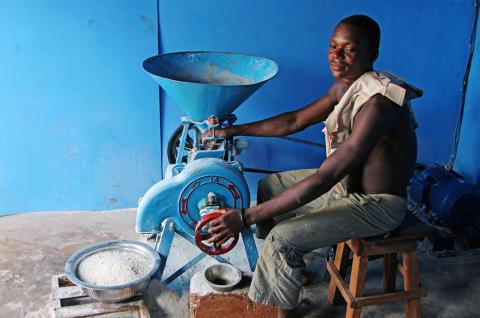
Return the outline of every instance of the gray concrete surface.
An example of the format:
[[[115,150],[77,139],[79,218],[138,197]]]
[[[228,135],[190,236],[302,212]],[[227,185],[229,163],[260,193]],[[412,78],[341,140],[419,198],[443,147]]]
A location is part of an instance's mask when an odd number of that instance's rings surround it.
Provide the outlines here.
[[[146,242],[145,238],[134,231],[135,219],[135,209],[109,212],[81,212],[31,213],[0,217],[0,317],[10,318],[19,317],[51,317],[50,280],[52,275],[62,273],[66,259],[77,250],[91,243],[115,239],[134,239]],[[428,296],[422,300],[423,317],[480,317],[480,255],[471,255],[465,252],[463,256],[440,258],[436,257],[424,247],[419,254],[422,282],[428,291]],[[187,317],[189,281],[194,273],[215,262],[206,258],[167,287],[155,280],[150,284],[146,298],[153,317]],[[305,317],[344,317],[344,307],[332,307],[325,301],[327,285],[322,270],[316,277],[315,283],[305,288],[302,295],[301,315]],[[165,276],[173,272],[182,264],[198,253],[197,249],[181,239],[175,238],[166,268]],[[404,317],[402,303],[365,307],[362,317]],[[381,288],[381,261],[369,262],[367,292],[372,292]],[[247,270],[246,260],[241,245],[227,255],[232,262],[243,270]],[[323,251],[318,251],[308,257],[308,269],[317,272],[323,262]]]

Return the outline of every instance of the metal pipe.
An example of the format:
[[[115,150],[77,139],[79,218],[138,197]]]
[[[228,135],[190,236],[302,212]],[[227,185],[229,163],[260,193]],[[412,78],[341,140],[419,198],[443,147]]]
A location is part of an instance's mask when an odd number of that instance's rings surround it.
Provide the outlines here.
[[[301,143],[317,147],[321,148],[325,148],[325,145],[318,143],[310,141],[300,139],[291,137],[284,136],[280,136],[278,137],[274,137],[276,138],[283,139],[294,142]]]
[[[243,167],[242,170],[244,172],[260,173],[269,174],[277,173],[280,171],[275,171],[262,169],[252,168]]]

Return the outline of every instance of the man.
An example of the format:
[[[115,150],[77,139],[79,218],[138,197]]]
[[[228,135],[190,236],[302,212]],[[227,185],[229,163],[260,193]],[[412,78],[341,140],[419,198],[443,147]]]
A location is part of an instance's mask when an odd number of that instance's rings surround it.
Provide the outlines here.
[[[409,85],[390,73],[373,71],[373,64],[379,53],[380,29],[375,21],[365,15],[355,15],[343,19],[334,30],[328,50],[328,60],[331,72],[335,80],[326,95],[301,109],[257,122],[215,130],[215,136],[226,137],[239,135],[254,136],[281,136],[300,131],[313,124],[325,122],[327,158],[317,170],[300,170],[274,174],[260,181],[259,188],[258,205],[244,210],[232,209],[221,209],[222,216],[210,222],[211,242],[222,244],[246,226],[257,224],[257,236],[266,238],[250,289],[249,296],[253,301],[280,308],[279,317],[294,316],[302,284],[303,255],[315,249],[332,245],[353,238],[375,236],[392,231],[402,222],[406,208],[406,186],[413,173],[416,160],[416,150],[415,121],[410,109],[409,100],[422,95],[421,91]]]

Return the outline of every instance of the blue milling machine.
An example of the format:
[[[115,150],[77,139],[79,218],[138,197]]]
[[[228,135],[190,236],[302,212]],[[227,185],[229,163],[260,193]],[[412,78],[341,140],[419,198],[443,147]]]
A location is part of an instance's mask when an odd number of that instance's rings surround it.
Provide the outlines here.
[[[216,210],[220,208],[247,208],[250,204],[250,193],[244,177],[243,166],[235,157],[248,147],[247,141],[240,139],[211,137],[202,139],[203,132],[233,125],[237,117],[232,114],[236,108],[265,83],[278,73],[278,64],[265,58],[234,53],[208,52],[180,52],[154,56],[144,61],[143,67],[172,99],[176,102],[187,116],[181,118],[181,126],[173,133],[168,146],[168,156],[170,164],[166,168],[164,179],[152,186],[139,201],[136,223],[136,232],[156,234],[156,251],[160,254],[161,262],[157,276],[161,279],[170,250],[175,233],[203,251],[162,282],[169,284],[196,263],[208,255],[223,263],[229,263],[222,255],[235,247],[238,237],[232,239],[220,246],[206,244],[208,222],[219,215]],[[254,270],[258,257],[258,253],[251,228],[246,228],[241,233],[250,269]]]

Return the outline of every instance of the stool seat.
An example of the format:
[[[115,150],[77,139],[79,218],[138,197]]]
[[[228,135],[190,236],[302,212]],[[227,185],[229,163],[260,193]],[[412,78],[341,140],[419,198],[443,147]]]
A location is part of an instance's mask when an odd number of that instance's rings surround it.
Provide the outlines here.
[[[404,220],[397,229],[390,233],[389,237],[376,237],[353,239],[346,242],[353,252],[358,255],[372,256],[402,251],[415,251],[417,246],[417,241],[422,239],[428,235],[430,231],[430,228],[410,213],[406,213]]]
[[[421,286],[419,279],[418,262],[416,253],[417,241],[422,239],[431,231],[425,224],[409,213],[407,213],[401,225],[387,237],[376,237],[353,239],[338,244],[335,256],[335,261],[329,261],[326,265],[331,277],[327,300],[332,304],[341,303],[342,299],[347,303],[346,317],[360,317],[362,306],[402,300],[406,302],[405,309],[406,317],[420,317],[420,298],[425,296],[426,292]],[[384,294],[364,296],[364,288],[366,277],[366,272],[369,256],[377,256],[383,254],[384,262],[383,284]],[[404,276],[404,291],[396,291],[396,274],[397,270]],[[348,289],[345,281],[346,273],[350,252],[354,253]],[[397,253],[402,253],[403,263],[399,264],[397,260]]]

